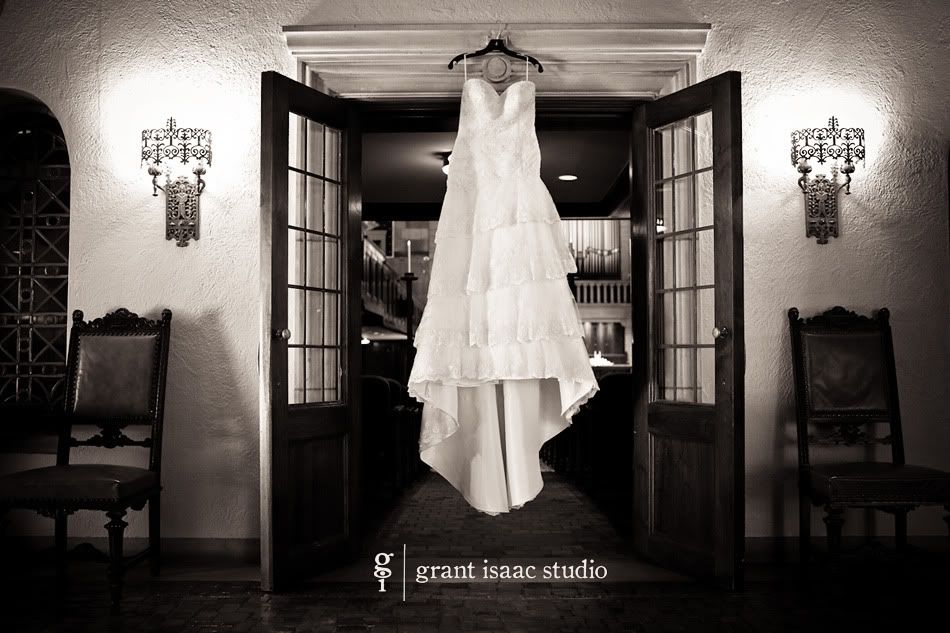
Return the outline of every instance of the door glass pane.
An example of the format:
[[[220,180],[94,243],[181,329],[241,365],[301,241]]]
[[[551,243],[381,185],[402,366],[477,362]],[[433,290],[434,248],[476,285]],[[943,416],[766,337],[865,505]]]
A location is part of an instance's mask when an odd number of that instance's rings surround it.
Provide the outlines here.
[[[300,347],[290,347],[288,350],[288,400],[289,404],[296,404],[305,402],[304,385],[304,349]]]
[[[673,135],[671,126],[656,131],[655,147],[656,173],[660,178],[670,178],[673,174],[673,155],[671,142]]]
[[[658,359],[658,368],[657,375],[661,377],[658,398],[664,400],[675,400],[675,388],[676,384],[675,375],[675,365],[674,350],[673,348],[659,350]]]
[[[673,125],[672,151],[673,173],[675,175],[687,174],[693,172],[693,154],[694,150],[693,143],[693,123],[694,119],[690,118],[679,122]]]
[[[289,127],[288,166],[294,168],[303,170],[305,167],[305,156],[304,147],[306,132],[306,119],[294,113],[289,113]]]
[[[306,228],[315,231],[324,231],[325,224],[324,219],[324,190],[325,183],[322,179],[311,176],[307,176],[307,183],[306,214]]]
[[[674,181],[674,198],[673,203],[675,215],[674,226],[676,231],[679,231],[695,227],[695,206],[693,198],[693,176],[686,176],[678,178]]]
[[[697,209],[697,226],[702,227],[712,226],[714,222],[713,211],[713,173],[711,169],[696,175],[696,185],[695,189]]]
[[[313,174],[320,175],[324,175],[324,125],[308,119],[307,125],[306,154],[307,160],[305,170]]]
[[[321,403],[332,402],[340,400],[339,385],[339,350],[335,348],[306,348],[306,370],[307,382],[305,403]]]
[[[324,250],[326,239],[323,235],[307,234],[307,255],[308,261],[306,286],[313,288],[325,288],[323,279],[326,272],[324,264]]]
[[[715,341],[712,333],[715,323],[715,290],[712,288],[698,290],[697,304],[698,342],[704,345],[713,346]]]
[[[710,347],[699,349],[698,376],[700,389],[698,401],[704,403],[711,404],[715,404],[715,349]]]
[[[305,227],[305,207],[306,203],[305,190],[305,175],[291,170],[288,174],[288,222],[290,226]]]
[[[712,148],[712,114],[710,110],[695,117],[694,121],[696,168],[698,170],[705,169],[711,167],[713,163]]]
[[[336,347],[341,346],[340,333],[340,318],[339,311],[340,295],[332,293],[324,293],[324,312],[325,312],[323,336],[325,345]]]
[[[675,349],[676,367],[676,401],[695,402],[695,386],[696,350],[692,348],[683,348],[679,347]]]
[[[324,366],[324,398],[326,402],[341,400],[339,387],[340,365],[340,350],[337,348],[329,348],[324,350],[323,360]]]
[[[341,263],[340,259],[341,255],[340,243],[338,239],[325,238],[324,249],[324,266],[323,287],[333,290],[337,290],[341,289],[340,278]]]
[[[336,235],[340,235],[341,207],[340,209],[341,187],[338,183],[326,182],[324,188],[324,209],[325,217],[323,230],[329,234]]]
[[[344,287],[341,239],[342,221],[342,132],[291,114],[290,170],[288,174],[289,225],[288,232],[288,327],[291,331],[288,352],[288,400],[290,404],[326,403],[340,401],[343,396],[339,381],[345,328],[341,293]]]
[[[714,236],[713,229],[706,229],[696,232],[696,241],[697,285],[704,286],[714,284]]]
[[[310,289],[307,293],[307,320],[306,343],[309,345],[324,345],[324,331],[325,321],[324,308],[326,293]]]
[[[288,241],[288,285],[305,285],[306,262],[304,245],[306,240],[306,234],[302,230],[294,228],[289,228],[287,237]]]
[[[341,180],[341,142],[342,136],[341,131],[333,128],[327,127],[325,133],[325,169],[324,174],[327,178],[338,181]]]
[[[304,291],[299,289],[292,288],[288,288],[288,328],[291,333],[288,343],[292,345],[303,343],[305,334],[304,315]]]
[[[687,288],[695,285],[696,258],[695,239],[695,233],[689,233],[675,238],[676,259],[675,272],[676,288]]]
[[[661,271],[660,289],[668,290],[675,288],[675,245],[676,243],[675,239],[664,239],[658,246],[656,254],[663,261],[657,262],[657,268]]]
[[[656,186],[655,193],[655,203],[657,230],[658,233],[663,233],[675,230],[674,226],[672,184],[671,182],[665,182]]]
[[[325,381],[324,348],[308,347],[306,350],[306,378],[307,384],[305,402],[310,403],[327,402],[324,392],[326,379]]]
[[[682,290],[674,293],[676,300],[675,300],[677,320],[676,324],[675,341],[677,345],[687,345],[696,343],[696,318],[695,291],[689,290]]]
[[[656,219],[662,220],[663,230],[656,233],[655,326],[655,375],[654,398],[684,402],[713,402],[715,387],[715,349],[711,332],[714,322],[714,248],[712,222],[711,119],[707,113],[698,117],[691,117],[654,132],[655,159],[653,179]]]
[[[660,343],[664,345],[671,345],[675,343],[675,293],[670,292],[662,294],[662,303],[660,304],[661,312],[658,316],[658,321],[661,325],[660,330],[662,333]]]
[[[336,290],[341,290],[341,251],[339,239],[315,234],[307,234],[307,269],[306,286],[313,288]]]

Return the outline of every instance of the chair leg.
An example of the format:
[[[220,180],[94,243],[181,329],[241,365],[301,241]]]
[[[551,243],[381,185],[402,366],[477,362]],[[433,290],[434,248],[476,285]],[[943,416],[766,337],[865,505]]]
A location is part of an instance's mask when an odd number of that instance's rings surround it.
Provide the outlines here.
[[[113,612],[117,611],[121,601],[123,577],[124,573],[123,540],[124,530],[128,524],[122,519],[126,514],[126,510],[113,510],[106,513],[110,520],[105,526],[108,532],[109,542],[109,586]]]
[[[800,563],[804,565],[808,564],[810,557],[811,521],[811,507],[810,500],[804,495],[800,495],[799,500],[799,549]]]
[[[907,547],[907,520],[908,510],[897,510],[894,512],[895,526],[895,541],[896,549],[901,552],[905,551]]]
[[[156,494],[150,498],[148,503],[149,529],[149,554],[150,570],[152,575],[157,576],[160,572],[161,547],[160,524],[160,495]]]
[[[68,524],[68,513],[64,510],[57,510],[54,517],[55,525],[55,553],[57,574],[60,580],[64,577],[67,563],[67,546]]]
[[[828,548],[830,552],[835,553],[839,552],[841,547],[841,537],[843,522],[843,510],[826,506],[826,515],[823,519],[826,525],[827,531]]]

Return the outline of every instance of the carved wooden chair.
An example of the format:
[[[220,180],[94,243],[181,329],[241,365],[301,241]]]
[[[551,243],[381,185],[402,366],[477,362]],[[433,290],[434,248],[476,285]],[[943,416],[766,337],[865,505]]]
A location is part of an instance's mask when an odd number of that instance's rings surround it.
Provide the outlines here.
[[[58,571],[65,572],[67,517],[78,510],[100,510],[106,512],[109,547],[109,585],[113,609],[117,609],[121,598],[123,573],[127,567],[146,558],[150,559],[152,574],[158,574],[160,564],[160,480],[162,433],[171,312],[164,309],[160,321],[141,318],[125,309],[120,309],[99,319],[85,322],[81,311],[74,311],[66,373],[66,395],[55,466],[31,469],[0,477],[0,514],[15,508],[31,509],[55,520],[55,542]],[[69,448],[78,446],[113,448],[131,446],[146,447],[149,454],[147,468],[105,464],[69,464]],[[140,510],[149,505],[149,546],[140,553],[129,558],[123,557],[123,535],[127,510]],[[151,433],[144,440],[134,440],[122,432],[127,425],[148,425]],[[72,426],[93,425],[99,428],[99,433],[81,440],[72,437]]]
[[[905,463],[895,364],[888,309],[882,307],[872,319],[836,307],[815,317],[802,320],[796,307],[789,310],[796,403],[799,468],[800,530],[800,557],[805,563],[810,556],[810,505],[824,506],[829,550],[834,553],[840,549],[844,509],[852,507],[871,507],[895,516],[895,541],[899,550],[906,547],[908,512],[922,505],[943,505],[950,513],[950,473]],[[811,464],[809,446],[871,446],[878,444],[891,445],[891,462],[870,461]],[[888,427],[886,436],[872,429],[882,425]],[[950,514],[945,519],[950,524]]]

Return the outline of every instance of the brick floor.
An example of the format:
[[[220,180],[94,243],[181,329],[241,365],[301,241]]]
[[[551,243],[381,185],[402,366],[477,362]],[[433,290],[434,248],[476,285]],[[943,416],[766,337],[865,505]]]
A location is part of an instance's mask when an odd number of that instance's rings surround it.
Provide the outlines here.
[[[0,631],[17,633],[62,632],[129,632],[260,633],[345,632],[403,633],[476,631],[552,633],[556,631],[612,632],[617,631],[655,632],[730,631],[782,632],[917,631],[942,630],[948,563],[946,557],[915,551],[903,557],[883,548],[871,548],[817,565],[805,583],[795,567],[769,567],[741,593],[726,593],[697,583],[659,577],[643,582],[472,582],[407,584],[405,602],[401,590],[378,593],[363,561],[351,567],[357,575],[341,579],[320,575],[296,591],[279,595],[260,593],[255,583],[151,579],[142,568],[131,572],[121,615],[110,616],[102,567],[82,564],[70,570],[70,590],[57,600],[50,569],[38,570],[31,576],[19,577],[6,568]],[[403,542],[417,560],[465,560],[478,555],[508,561],[516,559],[556,560],[593,552],[607,560],[621,560],[630,550],[584,496],[556,477],[547,475],[545,492],[521,511],[494,518],[472,512],[443,481],[431,476],[412,489],[368,543],[366,560],[386,548],[401,552]]]

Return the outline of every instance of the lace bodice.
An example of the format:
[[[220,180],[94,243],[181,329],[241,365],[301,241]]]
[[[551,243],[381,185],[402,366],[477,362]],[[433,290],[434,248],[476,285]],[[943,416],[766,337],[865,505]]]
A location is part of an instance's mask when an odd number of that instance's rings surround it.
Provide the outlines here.
[[[449,185],[472,186],[470,174],[490,178],[518,176],[527,177],[540,175],[540,154],[535,129],[535,83],[525,80],[515,82],[499,94],[491,84],[481,78],[471,78],[464,83],[461,100],[459,129],[450,160]]]

